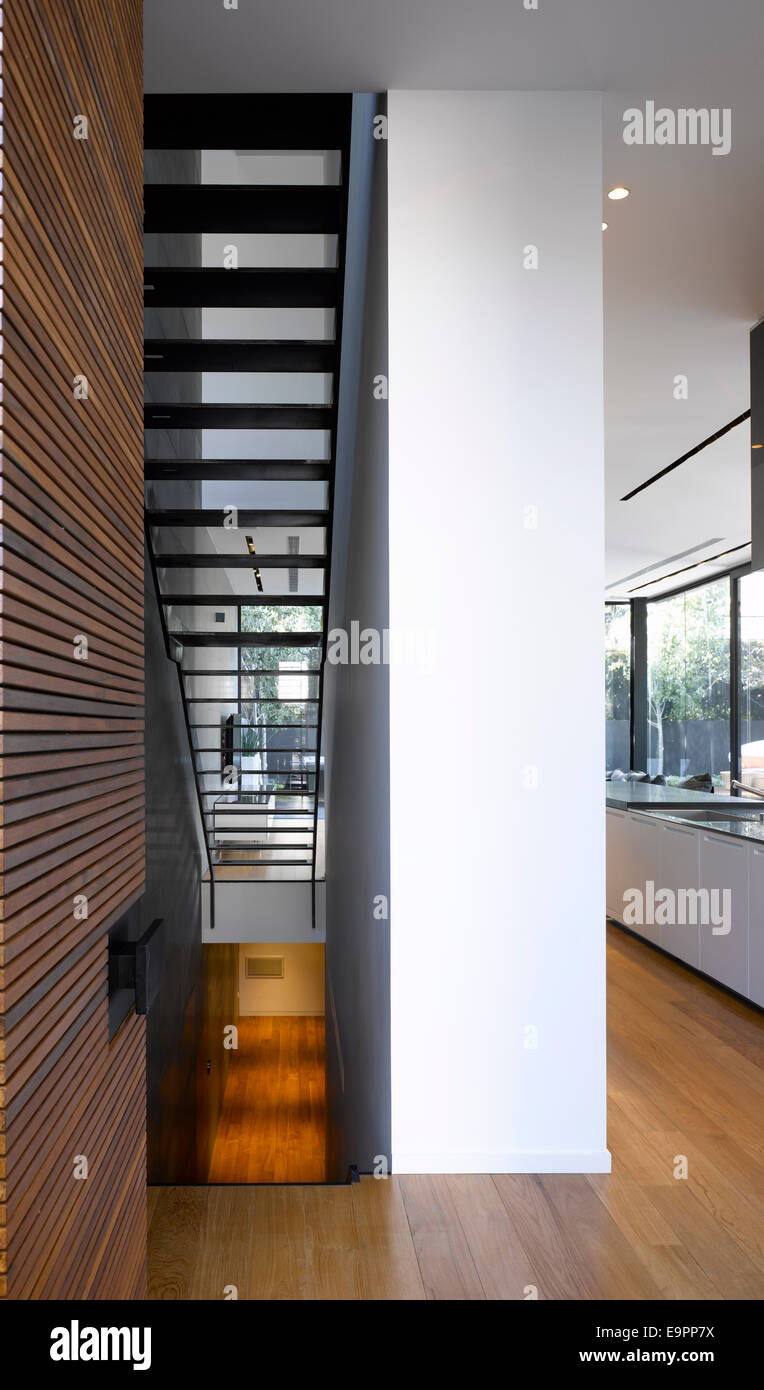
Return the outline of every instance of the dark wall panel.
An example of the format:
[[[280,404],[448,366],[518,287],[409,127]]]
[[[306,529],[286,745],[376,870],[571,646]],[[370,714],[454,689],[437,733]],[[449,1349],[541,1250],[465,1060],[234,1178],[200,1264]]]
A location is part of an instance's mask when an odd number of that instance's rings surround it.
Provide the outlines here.
[[[0,944],[0,1291],[12,1298],[139,1298],[145,1289],[145,1028],[132,1011],[110,1042],[108,1023],[108,930],[142,893],[144,878],[141,135],[142,37],[140,0],[9,2],[3,13],[4,297],[0,663],[0,783],[2,794]]]
[[[237,1021],[238,954],[236,946],[201,945],[200,882],[202,867],[206,867],[192,765],[176,666],[166,655],[162,625],[148,561],[146,572],[146,802],[147,836],[146,890],[141,905],[141,930],[160,917],[163,923],[159,936],[161,980],[159,991],[148,1012],[147,1041],[148,1176],[151,1183],[192,1183],[206,1180],[230,1055],[223,1047],[223,1026]]]
[[[368,1172],[380,1154],[390,1159],[390,997],[389,919],[374,917],[374,898],[389,896],[389,686],[386,666],[326,666],[325,693],[327,792],[326,972],[327,990],[327,1176],[331,1181],[344,1178],[351,1163]],[[371,137],[377,98],[355,97],[343,352],[329,627],[349,628],[351,621],[382,631],[389,625],[387,468],[387,401],[375,399],[371,388],[374,377],[387,372],[386,144]]]
[[[146,615],[146,650],[147,756],[146,783],[147,859],[146,890],[141,906],[142,930],[158,917],[163,920],[160,936],[161,962],[160,991],[148,1012],[147,1063],[148,1171],[150,1182],[195,1182],[196,1066],[200,1024],[199,985],[202,967],[202,951],[199,894],[201,843],[199,837],[195,786],[175,664],[167,656],[150,566],[147,560],[145,601]]]
[[[203,945],[201,987],[202,1014],[200,1035],[197,1050],[197,1077],[196,1160],[199,1181],[207,1181],[232,1051],[224,1045],[225,1027],[238,1022],[238,979],[239,943]]]

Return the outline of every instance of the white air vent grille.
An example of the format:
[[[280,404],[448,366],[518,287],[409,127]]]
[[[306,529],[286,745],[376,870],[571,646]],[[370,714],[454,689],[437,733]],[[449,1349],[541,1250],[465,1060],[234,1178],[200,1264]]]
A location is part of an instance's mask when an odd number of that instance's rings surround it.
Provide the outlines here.
[[[273,979],[284,978],[284,957],[246,957],[246,979]]]

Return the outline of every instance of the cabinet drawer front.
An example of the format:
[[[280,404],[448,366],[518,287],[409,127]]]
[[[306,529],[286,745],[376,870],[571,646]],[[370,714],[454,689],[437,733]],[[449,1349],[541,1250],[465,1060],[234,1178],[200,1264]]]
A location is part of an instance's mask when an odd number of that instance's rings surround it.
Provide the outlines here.
[[[743,842],[719,835],[703,832],[701,839],[701,887],[707,894],[708,919],[700,923],[700,969],[713,978],[742,994],[748,994],[748,925],[749,901],[748,846]]]
[[[687,894],[697,894],[700,875],[699,831],[691,827],[661,821],[662,828],[661,845],[661,887],[671,891],[674,921],[662,919],[660,923],[660,945],[678,959],[696,968],[700,961],[700,930],[697,919],[687,908]]]

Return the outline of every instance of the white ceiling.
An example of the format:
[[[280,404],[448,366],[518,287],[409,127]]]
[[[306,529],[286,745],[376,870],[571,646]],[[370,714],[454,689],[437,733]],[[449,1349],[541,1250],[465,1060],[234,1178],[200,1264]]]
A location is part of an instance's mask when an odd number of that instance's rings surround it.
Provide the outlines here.
[[[401,87],[601,90],[605,93],[603,207],[609,226],[605,239],[607,578],[609,598],[749,539],[749,429],[742,425],[630,502],[620,501],[624,493],[685,453],[749,407],[748,331],[764,313],[764,88],[761,76],[764,30],[763,0],[538,0],[538,11],[527,11],[520,0],[280,0],[277,6],[241,0],[237,10],[225,10],[222,0],[149,0],[145,7],[146,91],[367,91]],[[622,111],[651,99],[664,106],[731,107],[733,148],[726,157],[713,156],[709,147],[625,146],[622,140]],[[619,204],[606,201],[604,192],[616,183],[628,185],[632,196]],[[689,378],[688,401],[673,400],[673,378],[681,372]],[[657,565],[639,579],[624,577]]]
[[[760,76],[764,14],[759,0],[612,0],[538,0],[538,11],[525,11],[522,0],[276,0],[239,0],[238,10],[225,10],[223,0],[147,0],[145,7],[145,79],[147,91],[374,91],[397,87],[624,90],[697,83],[703,85],[706,105],[729,105],[713,97],[714,88],[728,94],[737,82],[753,86]]]
[[[732,110],[732,152],[714,157],[708,147],[626,146],[621,139],[623,109],[644,104],[645,91],[606,96],[604,104],[604,187],[626,184],[632,195],[620,203],[605,201],[608,229],[604,236],[607,544],[607,585],[667,557],[652,577],[750,540],[750,429],[747,421],[627,503],[621,497],[709,437],[750,407],[748,340],[750,328],[764,313],[764,100],[731,88],[724,98],[703,100],[695,85],[646,93],[668,106],[728,104]],[[681,373],[688,377],[688,400],[674,399],[673,378]],[[682,561],[668,558],[708,540],[714,543]],[[630,591],[628,584],[609,590],[610,597]]]

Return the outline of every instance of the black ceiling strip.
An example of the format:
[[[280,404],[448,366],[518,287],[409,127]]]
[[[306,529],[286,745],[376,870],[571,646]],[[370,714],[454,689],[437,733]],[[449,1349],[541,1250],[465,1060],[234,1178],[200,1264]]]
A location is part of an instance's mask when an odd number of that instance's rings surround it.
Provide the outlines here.
[[[307,511],[287,510],[251,510],[242,508],[236,510],[236,520],[240,528],[246,526],[256,528],[274,526],[317,527],[326,526],[326,511],[312,510]],[[179,527],[196,526],[225,528],[227,521],[230,527],[231,510],[203,509],[184,509],[150,510],[145,514],[150,525]]]
[[[322,634],[313,632],[307,633],[239,632],[228,632],[222,633],[183,633],[182,644],[184,648],[197,647],[228,648],[233,647],[255,648],[259,647],[294,648],[309,648],[321,646]],[[285,700],[284,703],[304,703],[304,701],[296,701]],[[187,671],[185,674],[191,675],[196,673]],[[310,672],[300,672],[297,674],[310,674]]]
[[[252,555],[226,554],[216,551],[207,554],[193,553],[155,553],[155,561],[158,567],[167,568],[241,568],[252,569]],[[257,554],[258,566],[263,569],[293,568],[295,557],[287,554]],[[299,568],[325,569],[327,559],[326,555],[307,554],[299,556]],[[305,599],[309,600],[311,595],[304,595]]]
[[[150,339],[144,343],[145,372],[187,371],[228,372],[332,372],[336,365],[336,348],[333,341],[284,340],[260,341],[213,339],[196,340]]]
[[[739,545],[697,561],[692,564],[645,582],[628,590],[629,593],[635,593],[652,585],[664,583],[670,579],[694,569],[712,563],[717,560],[724,558],[750,546],[752,542],[748,541]]]
[[[148,458],[145,463],[145,477],[150,480],[170,479],[203,480],[265,480],[324,481],[328,480],[332,465],[330,460],[295,460],[222,459],[218,458],[196,459],[156,459]]]
[[[668,465],[622,497],[621,501],[625,502],[630,500],[710,445],[715,442],[750,417],[752,411],[748,409],[705,440],[676,460]]]
[[[266,606],[283,607],[295,606],[326,607],[327,600],[324,595],[308,596],[296,594],[270,594],[264,593],[215,595],[183,594],[175,594],[163,592],[161,596],[161,604],[178,606],[251,607]],[[309,604],[304,603],[306,596],[310,599]],[[175,634],[181,639],[183,634]]]
[[[144,424],[147,429],[207,429],[220,428],[243,429],[295,429],[300,430],[329,429],[332,417],[331,407],[310,405],[265,405],[235,404],[231,405],[175,404],[149,403],[144,406]]]
[[[346,143],[353,98],[348,94],[240,94],[216,93],[212,94],[149,94],[144,97],[144,148],[196,150],[212,149],[279,150],[322,150],[339,149]]]
[[[185,269],[146,267],[144,274],[144,308],[171,306],[175,307],[334,308],[337,296],[337,272],[333,269],[288,269],[243,268],[228,270],[219,268]]]
[[[216,232],[226,234],[322,234],[339,232],[342,204],[339,187],[322,185],[286,186],[146,184],[144,188],[144,232]],[[225,271],[229,275],[243,272]]]

